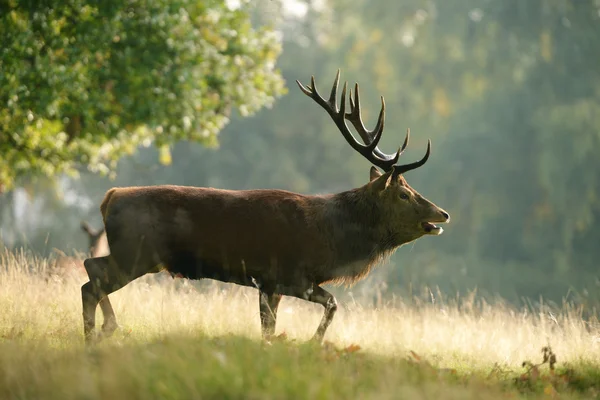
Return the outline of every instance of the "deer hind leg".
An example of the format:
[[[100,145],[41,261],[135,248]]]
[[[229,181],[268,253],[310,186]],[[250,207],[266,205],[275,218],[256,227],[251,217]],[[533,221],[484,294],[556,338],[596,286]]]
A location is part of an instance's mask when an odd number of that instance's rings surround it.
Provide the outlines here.
[[[269,339],[274,335],[277,315],[277,311],[282,295],[274,293],[266,293],[260,290],[259,295],[260,314],[262,334],[264,339]]]
[[[84,265],[90,280],[82,286],[81,290],[82,294],[82,303],[84,334],[86,343],[91,343],[94,339],[100,339],[103,337],[109,337],[118,327],[115,314],[109,299],[108,295],[121,288],[132,280],[124,274],[118,273],[119,269],[114,259],[110,255],[102,257],[85,259]],[[95,329],[95,311],[99,303],[105,320],[102,326],[102,336],[94,338],[93,334]]]
[[[101,309],[103,316],[102,332],[102,336],[106,338],[110,337],[119,327],[116,318],[115,314],[110,301],[108,295],[106,295],[100,300],[99,305]]]
[[[314,303],[321,304],[325,309],[324,314],[318,327],[316,332],[311,340],[321,343],[327,329],[331,323],[337,310],[337,302],[334,296],[316,284],[311,284],[306,287],[287,287],[278,285],[277,292],[281,294],[297,297]]]

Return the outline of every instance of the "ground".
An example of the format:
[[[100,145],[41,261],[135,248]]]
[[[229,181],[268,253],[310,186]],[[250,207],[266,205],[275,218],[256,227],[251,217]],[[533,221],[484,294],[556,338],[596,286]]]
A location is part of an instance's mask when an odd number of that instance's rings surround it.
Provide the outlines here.
[[[0,257],[0,398],[39,399],[136,399],[244,398],[249,399],[341,399],[434,398],[438,399],[501,398],[597,398],[600,392],[600,324],[582,319],[582,310],[566,304],[560,308],[544,306],[519,310],[502,304],[487,304],[473,296],[449,300],[438,294],[412,299],[396,299],[378,308],[363,305],[359,300],[340,300],[340,308],[321,346],[307,343],[319,323],[323,308],[297,299],[284,298],[281,303],[275,341],[261,341],[257,290],[224,284],[204,284],[197,288],[180,279],[140,279],[110,296],[121,327],[113,337],[87,350],[83,345],[80,286],[87,279],[79,272],[47,276],[47,260],[5,251]],[[98,309],[98,326],[103,321]]]

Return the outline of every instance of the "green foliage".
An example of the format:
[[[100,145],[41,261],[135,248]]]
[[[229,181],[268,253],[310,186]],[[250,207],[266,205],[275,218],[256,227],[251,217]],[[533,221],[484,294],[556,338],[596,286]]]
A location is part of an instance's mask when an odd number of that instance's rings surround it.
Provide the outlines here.
[[[3,39],[0,55],[0,102],[4,105],[0,111],[0,185],[11,187],[15,179],[25,174],[57,175],[62,172],[75,173],[78,162],[87,165],[91,171],[108,172],[122,155],[133,153],[137,147],[155,142],[162,150],[161,162],[169,163],[168,146],[182,138],[207,145],[216,144],[216,134],[228,123],[232,109],[237,109],[243,116],[252,114],[264,106],[271,106],[275,98],[284,93],[283,81],[274,66],[281,49],[277,38],[269,28],[256,29],[251,26],[246,5],[232,10],[223,1],[154,0],[90,2],[83,0],[67,0],[57,3],[11,0],[0,9],[0,35]]]

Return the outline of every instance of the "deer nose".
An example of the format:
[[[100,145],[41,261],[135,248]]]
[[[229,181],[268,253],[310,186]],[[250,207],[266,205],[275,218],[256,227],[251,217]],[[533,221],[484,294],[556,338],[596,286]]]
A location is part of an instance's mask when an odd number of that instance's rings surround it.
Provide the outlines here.
[[[440,210],[440,212],[444,218],[448,221],[450,219],[450,215],[445,211],[444,210]]]

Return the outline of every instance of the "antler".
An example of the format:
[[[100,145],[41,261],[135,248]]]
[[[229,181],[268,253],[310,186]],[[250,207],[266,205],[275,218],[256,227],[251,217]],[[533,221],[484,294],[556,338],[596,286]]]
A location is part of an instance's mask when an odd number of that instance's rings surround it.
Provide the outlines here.
[[[352,98],[352,89],[349,94],[350,112],[345,113],[346,101],[347,82],[344,83],[339,111],[337,105],[337,91],[339,83],[340,73],[339,68],[332,88],[329,99],[325,100],[317,91],[314,76],[311,76],[311,84],[307,89],[297,79],[296,81],[301,90],[327,111],[350,146],[374,165],[386,171],[394,170],[394,176],[398,175],[421,166],[426,162],[430,154],[430,142],[429,140],[426,154],[420,161],[404,165],[397,165],[396,163],[408,144],[410,132],[409,129],[403,144],[395,154],[391,155],[383,153],[377,146],[383,133],[385,118],[385,104],[383,96],[381,96],[381,108],[375,128],[370,131],[366,129],[362,120],[360,107],[359,86],[355,83],[355,102]],[[346,119],[352,123],[365,144],[364,146],[358,142],[350,131],[345,121]]]

